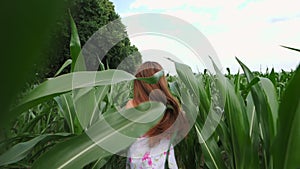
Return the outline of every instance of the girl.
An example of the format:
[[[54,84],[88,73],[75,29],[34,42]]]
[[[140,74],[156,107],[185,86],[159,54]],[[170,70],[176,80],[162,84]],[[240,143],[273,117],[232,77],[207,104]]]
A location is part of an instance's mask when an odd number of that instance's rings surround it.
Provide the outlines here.
[[[128,101],[126,108],[132,108],[137,106],[141,103],[148,101],[156,101],[161,102],[166,105],[166,109],[163,117],[158,124],[157,124],[131,145],[128,151],[128,156],[126,168],[129,169],[142,169],[146,168],[157,169],[165,169],[165,162],[169,168],[174,169],[178,169],[177,164],[175,159],[174,148],[170,142],[172,135],[176,132],[177,139],[179,135],[186,135],[187,127],[187,122],[183,113],[181,110],[180,105],[176,98],[171,94],[168,88],[168,84],[165,76],[162,76],[159,81],[155,84],[149,84],[145,82],[137,80],[134,81],[134,96],[132,100]],[[155,62],[144,62],[137,71],[136,76],[137,78],[142,77],[149,77],[162,70],[161,65]],[[165,159],[168,157],[168,160]]]

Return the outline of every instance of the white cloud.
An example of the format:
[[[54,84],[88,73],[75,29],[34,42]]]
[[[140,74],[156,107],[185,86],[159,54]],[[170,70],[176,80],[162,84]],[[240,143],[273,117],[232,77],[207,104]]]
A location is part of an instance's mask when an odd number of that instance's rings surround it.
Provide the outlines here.
[[[300,63],[299,54],[279,47],[279,45],[285,45],[300,48],[300,34],[298,30],[300,26],[300,21],[299,0],[291,0],[287,1],[281,0],[225,0],[160,0],[137,0],[130,5],[131,11],[136,11],[140,9],[146,9],[154,12],[157,10],[166,14],[172,15],[185,20],[194,25],[205,34],[215,48],[223,65],[237,69],[237,63],[233,56],[237,56],[247,63],[252,69],[258,69],[262,66],[267,67],[265,66],[289,69]],[[279,22],[272,22],[277,19]]]
[[[159,0],[137,0],[129,6],[131,7],[129,8],[133,9],[143,7],[145,7],[149,9],[168,9],[173,8],[180,7],[186,3],[183,1],[166,0],[163,1]]]
[[[138,46],[139,50],[143,56],[143,61],[155,61],[162,64],[162,65],[166,71],[172,74],[176,73],[174,65],[171,61],[166,59],[166,58],[170,58],[175,61],[187,64],[192,66],[193,69],[196,70],[196,65],[199,65],[199,67],[204,68],[203,63],[188,49],[177,41],[164,36],[152,35],[146,35],[148,34],[140,36],[133,37],[130,39],[132,43],[137,44],[138,44]],[[184,57],[178,58],[180,57],[178,56],[186,56]]]
[[[240,4],[243,0],[197,0],[137,0],[131,4],[130,7],[132,9],[143,7],[154,10],[161,9],[165,9],[180,8],[184,6],[187,6],[201,8],[208,8],[223,7],[236,6]]]

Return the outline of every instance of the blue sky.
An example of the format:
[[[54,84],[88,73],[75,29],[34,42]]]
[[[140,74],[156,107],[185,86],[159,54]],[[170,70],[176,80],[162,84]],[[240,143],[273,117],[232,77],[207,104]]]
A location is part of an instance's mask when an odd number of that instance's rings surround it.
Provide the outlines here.
[[[145,13],[159,13],[168,14],[177,17],[186,21],[193,25],[205,35],[214,48],[217,53],[223,68],[230,67],[234,72],[240,68],[235,60],[235,55],[253,70],[260,70],[264,71],[267,67],[272,68],[273,66],[277,70],[284,69],[286,70],[295,69],[300,62],[300,54],[280,47],[279,45],[283,45],[300,48],[300,12],[299,8],[300,0],[291,0],[287,1],[281,0],[189,0],[113,0],[116,10],[123,18],[134,14]],[[146,36],[137,38],[130,38],[131,42],[137,46],[141,51],[154,47],[161,40],[153,37]],[[191,67],[195,67],[195,62],[191,61],[186,63],[191,65]],[[178,56],[179,59],[186,60],[183,56]]]

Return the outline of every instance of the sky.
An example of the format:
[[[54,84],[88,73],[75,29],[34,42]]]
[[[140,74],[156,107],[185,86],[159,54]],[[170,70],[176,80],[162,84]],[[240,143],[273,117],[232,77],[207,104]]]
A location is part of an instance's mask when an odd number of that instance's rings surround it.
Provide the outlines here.
[[[216,0],[112,0],[115,6],[116,12],[123,18],[136,14],[147,13],[157,13],[166,14],[180,18],[196,27],[208,40],[215,50],[223,69],[228,67],[234,72],[240,69],[235,57],[239,58],[243,62],[252,70],[265,72],[266,68],[274,68],[278,71],[282,69],[287,70],[295,69],[300,62],[300,53],[280,47],[280,45],[288,46],[300,49],[300,12],[299,8],[300,0]],[[199,62],[194,58],[190,58],[191,52],[184,48],[181,44],[177,44],[164,37],[145,35],[137,37],[130,37],[130,41],[137,47],[144,57],[144,61],[152,59],[150,49],[163,50],[167,52],[172,53],[181,61],[191,66],[193,70],[202,69]],[[167,48],[171,44],[171,49]]]

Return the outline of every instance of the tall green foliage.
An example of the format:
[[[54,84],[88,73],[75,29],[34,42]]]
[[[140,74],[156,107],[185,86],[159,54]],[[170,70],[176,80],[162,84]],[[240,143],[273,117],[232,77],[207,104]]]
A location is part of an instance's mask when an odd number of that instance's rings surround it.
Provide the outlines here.
[[[220,169],[229,168],[260,168],[264,169],[283,168],[298,168],[300,164],[299,161],[299,152],[295,151],[299,146],[299,108],[299,96],[295,94],[299,83],[299,67],[287,77],[289,79],[285,88],[284,87],[283,95],[279,95],[275,87],[278,81],[274,84],[272,79],[274,72],[267,76],[264,74],[253,73],[242,62],[238,60],[245,73],[243,76],[239,74],[226,78],[216,69],[217,75],[205,75],[207,74],[194,75],[188,67],[188,66],[176,63],[176,69],[179,76],[174,78],[169,87],[182,103],[185,111],[189,114],[197,113],[197,119],[195,125],[196,133],[192,130],[193,136],[188,136],[198,140],[201,150],[197,152],[188,152],[187,146],[195,146],[196,142],[191,144],[184,141],[174,148],[179,153],[177,159],[180,167],[185,168],[189,168],[192,161],[198,163],[193,165],[205,168],[216,168]],[[205,139],[205,135],[209,129],[203,130],[204,126],[204,121],[209,120],[211,125],[216,119],[218,112],[213,112],[215,108],[220,109],[221,117],[216,129],[211,136]],[[220,105],[211,104],[217,100],[213,92],[215,86],[221,99]],[[213,114],[212,119],[209,119],[208,110]],[[203,98],[200,101],[193,97]],[[198,158],[190,158],[196,154]],[[180,152],[186,152],[183,156]],[[199,79],[198,84],[195,79]],[[205,88],[210,90],[204,90]],[[281,96],[281,98],[276,97]]]
[[[260,168],[264,169],[289,168],[299,168],[300,155],[298,150],[300,146],[299,128],[300,115],[298,90],[300,79],[300,67],[291,75],[284,74],[282,78],[272,70],[270,74],[262,76],[250,71],[242,62],[238,60],[245,74],[229,75],[227,79],[219,72],[215,75],[201,74],[196,76],[187,65],[175,63],[178,77],[171,77],[170,90],[180,100],[189,119],[196,119],[196,122],[188,136],[175,148],[178,163],[181,168],[236,168]],[[141,80],[151,84],[157,82],[164,73],[159,72],[149,78],[136,79],[133,75],[121,70],[86,71],[85,63],[90,60],[77,60],[81,50],[81,44],[76,25],[71,18],[71,38],[70,46],[72,59],[66,61],[56,75],[59,75],[66,66],[71,65],[70,73],[49,79],[36,87],[22,99],[9,115],[10,120],[22,113],[12,130],[18,130],[16,136],[0,142],[0,167],[5,168],[102,168],[112,168],[110,164],[103,166],[107,162],[121,162],[118,166],[124,166],[124,158],[108,158],[111,154],[95,144],[87,135],[92,133],[97,143],[119,143],[117,132],[129,134],[130,136],[137,137],[145,132],[159,121],[160,117],[146,125],[134,121],[149,119],[149,116],[161,116],[165,109],[164,105],[157,103],[152,103],[151,110],[149,103],[140,104],[138,108],[141,112],[131,109],[118,112],[115,98],[126,97],[112,92],[114,90],[124,91],[128,88],[122,82],[136,80]],[[217,124],[216,129],[209,135],[210,129],[203,130],[208,119],[210,124]],[[53,105],[45,107],[39,103],[48,104],[44,101],[55,98],[58,108]],[[128,146],[133,140],[123,141],[123,146]],[[82,104],[83,108],[76,108],[74,102]],[[80,62],[77,70],[75,67],[75,60]],[[74,75],[78,81],[72,85]],[[104,121],[108,122],[110,127],[106,128]],[[59,107],[60,116],[55,113]],[[225,105],[213,104],[216,101]],[[278,82],[279,78],[285,82]],[[89,83],[92,79],[95,83]],[[124,118],[123,114],[130,118]],[[118,147],[116,151],[122,150]],[[213,89],[217,86],[217,91]],[[216,97],[216,93],[220,95]]]
[[[53,29],[55,23],[66,7],[64,1],[59,0],[47,1],[41,1],[29,0],[27,1],[20,1],[16,3],[15,1],[3,1],[0,6],[1,14],[0,18],[1,18],[2,25],[0,29],[1,35],[1,64],[0,69],[3,73],[1,77],[1,99],[0,103],[1,111],[1,117],[0,126],[1,130],[0,135],[0,140],[2,140],[4,136],[2,132],[3,128],[7,129],[8,125],[14,117],[8,111],[13,101],[14,104],[16,98],[16,93],[20,91],[26,81],[34,75],[32,67],[33,62],[37,62],[44,58],[39,58],[41,52],[49,38],[47,37],[51,29]]]
[[[85,65],[85,60],[78,59],[80,55],[81,47],[76,26],[71,16],[70,18],[72,31],[71,36],[70,49],[73,59],[70,63],[76,60],[79,66],[72,64],[70,73],[46,80],[31,91],[12,109],[11,114],[19,114],[23,112],[30,114],[33,106],[37,106],[47,100],[55,99],[60,109],[61,115],[65,120],[67,127],[66,133],[57,133],[61,140],[56,139],[53,141],[48,141],[49,134],[42,132],[29,139],[25,137],[26,142],[22,141],[24,136],[20,132],[21,141],[0,154],[0,166],[10,168],[16,163],[18,167],[25,165],[20,160],[30,163],[34,160],[33,168],[74,168],[83,167],[92,162],[100,160],[111,154],[96,144],[104,144],[107,146],[112,142],[120,139],[118,133],[126,134],[134,138],[138,137],[144,133],[157,123],[165,110],[165,106],[160,103],[146,103],[139,105],[138,110],[132,109],[119,111],[112,102],[112,90],[107,90],[112,86],[123,81],[138,80],[144,81],[148,83],[156,83],[164,73],[159,72],[151,77],[139,79],[124,71],[120,70],[86,71]],[[123,142],[117,146],[113,146],[114,152],[118,152],[124,149],[131,144],[135,139],[122,138]],[[155,120],[148,123],[139,123],[138,120],[145,120],[150,118]],[[7,146],[8,139],[1,144],[1,150]],[[76,108],[76,104],[82,105],[84,109]],[[37,115],[33,121],[42,121]],[[50,148],[50,150],[44,153],[45,148]],[[40,146],[41,142],[49,144]],[[45,115],[52,113],[46,110]],[[31,121],[29,126],[24,125],[28,129],[31,125]],[[25,164],[26,167],[32,164]],[[36,113],[31,113],[34,117]]]
[[[76,0],[72,1],[69,1],[71,13],[77,26],[80,42],[83,47],[92,35],[102,27],[115,20],[120,19],[120,16],[115,11],[113,3],[108,0]],[[55,27],[49,36],[51,39],[48,43],[48,47],[43,50],[42,56],[48,58],[43,60],[43,62],[39,62],[35,64],[38,79],[42,80],[45,77],[53,77],[60,67],[67,59],[71,57],[70,51],[69,49],[71,28],[69,18],[69,10],[65,10],[65,14],[61,16],[59,21],[55,25]],[[141,64],[141,56],[136,47],[130,43],[129,38],[125,38],[108,51],[102,60],[102,63],[109,68],[117,68],[120,63],[126,58],[128,57],[128,61],[120,69],[130,72],[134,72],[137,65]],[[99,59],[93,56],[86,56],[86,64],[91,68],[96,68],[99,64]],[[103,44],[107,45],[111,43],[108,39],[99,39],[97,50],[100,54],[104,52],[104,48],[100,47]],[[119,20],[118,26],[118,30],[115,34],[116,37],[126,33],[125,27]],[[64,73],[69,72],[65,68]]]

